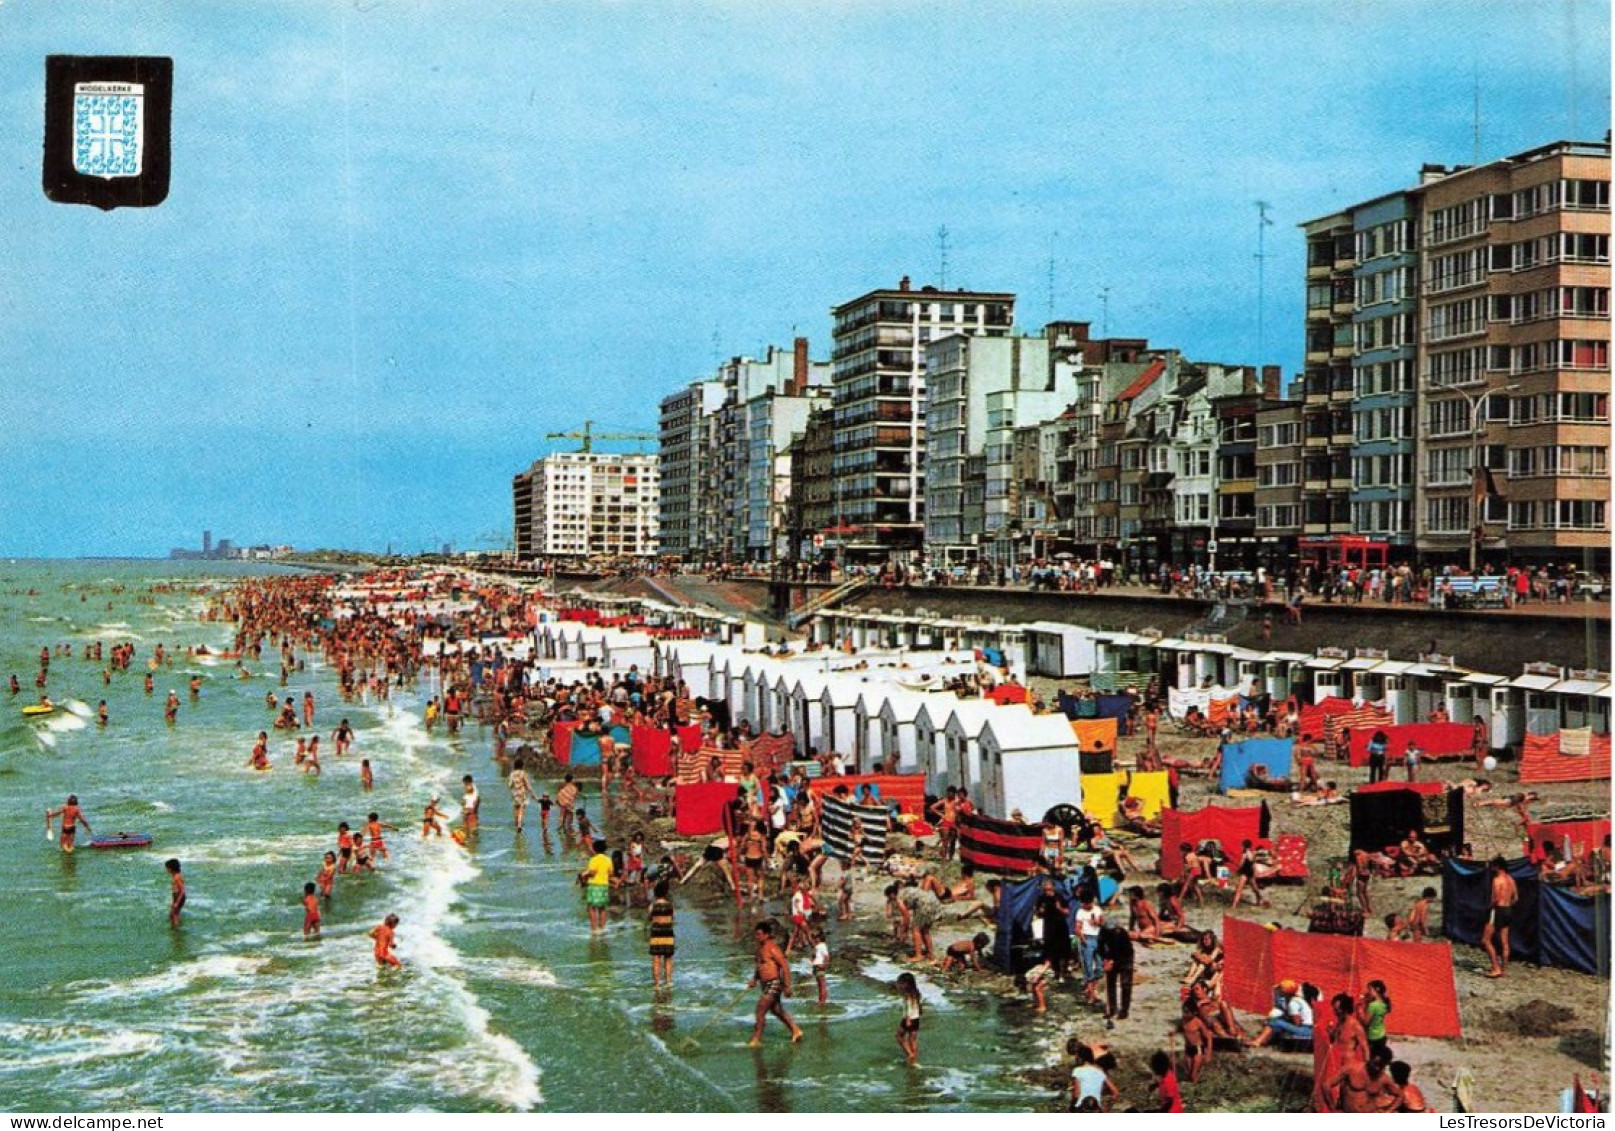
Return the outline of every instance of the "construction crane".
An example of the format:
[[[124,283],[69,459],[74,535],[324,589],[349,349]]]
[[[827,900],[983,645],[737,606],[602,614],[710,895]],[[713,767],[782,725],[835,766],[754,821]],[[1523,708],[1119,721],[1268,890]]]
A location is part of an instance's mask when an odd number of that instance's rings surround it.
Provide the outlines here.
[[[592,452],[592,444],[595,440],[632,442],[641,444],[656,442],[658,438],[657,434],[640,432],[592,432],[593,420],[585,420],[582,431],[558,432],[547,433],[546,439],[572,439],[581,441],[580,452],[587,453]]]

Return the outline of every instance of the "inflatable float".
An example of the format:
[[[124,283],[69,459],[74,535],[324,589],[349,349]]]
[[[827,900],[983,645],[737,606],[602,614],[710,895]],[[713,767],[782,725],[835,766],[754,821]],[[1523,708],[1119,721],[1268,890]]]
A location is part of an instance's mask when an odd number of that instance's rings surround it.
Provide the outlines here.
[[[153,843],[153,839],[149,834],[129,832],[119,832],[111,835],[93,837],[89,843],[89,848],[104,850],[138,848],[148,847]]]
[[[53,713],[57,708],[52,704],[36,704],[21,708],[22,715],[26,717],[42,717]]]

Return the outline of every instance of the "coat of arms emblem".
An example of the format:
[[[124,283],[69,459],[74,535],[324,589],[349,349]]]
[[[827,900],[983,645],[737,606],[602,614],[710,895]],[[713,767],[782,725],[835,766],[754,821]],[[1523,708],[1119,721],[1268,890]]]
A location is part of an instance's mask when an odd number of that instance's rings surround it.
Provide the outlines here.
[[[84,82],[75,85],[73,111],[73,167],[82,174],[105,178],[138,176],[142,168],[144,85],[135,83],[107,82]]]
[[[164,57],[51,55],[46,60],[43,186],[48,198],[59,203],[84,204],[107,210],[123,207],[150,207],[160,204],[168,195],[171,164],[172,60]]]

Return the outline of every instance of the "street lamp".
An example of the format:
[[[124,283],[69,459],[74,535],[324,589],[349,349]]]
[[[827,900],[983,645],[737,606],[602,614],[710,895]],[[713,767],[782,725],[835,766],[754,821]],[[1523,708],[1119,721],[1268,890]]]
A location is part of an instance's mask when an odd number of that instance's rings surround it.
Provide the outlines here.
[[[1482,437],[1485,423],[1480,416],[1480,405],[1488,398],[1496,394],[1517,391],[1521,386],[1516,381],[1496,389],[1483,389],[1469,394],[1460,389],[1447,390],[1455,393],[1464,399],[1469,409],[1471,418],[1471,500],[1475,510],[1475,521],[1469,536],[1469,573],[1473,576],[1476,572],[1479,542],[1484,535],[1484,494],[1477,499],[1476,487],[1484,470]]]

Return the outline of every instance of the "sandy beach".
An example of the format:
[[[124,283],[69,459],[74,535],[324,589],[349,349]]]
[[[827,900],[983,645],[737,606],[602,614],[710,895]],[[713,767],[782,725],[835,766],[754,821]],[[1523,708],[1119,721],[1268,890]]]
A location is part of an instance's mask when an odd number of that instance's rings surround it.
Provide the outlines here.
[[[1601,1071],[1608,984],[1584,974],[1514,962],[1504,979],[1487,979],[1485,954],[1477,947],[1454,945],[1453,964],[1463,1027],[1462,1039],[1397,1038],[1392,1042],[1435,1110],[1454,1111],[1453,1083],[1464,1068],[1474,1077],[1469,1091],[1477,1111],[1556,1111],[1559,1093],[1577,1073],[1589,1084]],[[1047,1031],[1045,1061],[1025,1067],[1029,1100],[1043,1092],[1048,1110],[1066,1110],[1069,1037],[1109,1045],[1119,1060],[1112,1078],[1123,1093],[1116,1110],[1150,1103],[1148,1057],[1156,1048],[1180,1052],[1178,987],[1193,947],[1183,943],[1139,945],[1131,1016],[1107,1030],[1101,1009],[1085,1005],[1078,974],[1051,990],[1047,1016],[1033,1014],[1030,999],[997,971],[940,974],[933,965],[911,963],[909,942],[895,940],[884,914],[883,877],[874,874],[855,891],[855,922],[829,924],[838,964],[883,959],[917,972],[948,994],[994,994],[1025,1010],[1025,1024]],[[1227,906],[1229,892],[1208,890],[1206,903],[1186,905],[1191,926],[1221,932],[1224,915],[1305,931],[1307,913],[1334,864],[1344,863],[1349,835],[1349,807],[1294,805],[1284,793],[1270,798],[1273,833],[1298,833],[1308,838],[1309,881],[1268,886],[1271,908]],[[1184,1086],[1190,1110],[1285,1112],[1310,1111],[1313,1058],[1307,1053],[1254,1049],[1217,1052],[1198,1084]],[[1513,810],[1467,805],[1464,834],[1479,858],[1519,855],[1523,834]],[[1609,812],[1607,782],[1535,786],[1542,799],[1532,810],[1536,818]],[[1442,887],[1438,875],[1373,881],[1367,937],[1384,938],[1383,913],[1404,913],[1425,886]],[[934,841],[895,840],[899,862],[931,870],[949,885],[960,877],[958,861],[939,862]],[[1140,884],[1153,894],[1160,840],[1124,838],[1142,871],[1129,873],[1126,885]],[[980,918],[961,919],[949,908],[933,931],[935,953],[988,927]],[[1165,757],[1197,760],[1211,754],[1214,740],[1175,735],[1164,725],[1158,741]],[[1218,802],[1214,781],[1185,774],[1180,801],[1186,811]],[[1367,769],[1320,761],[1320,777],[1335,781],[1343,793],[1367,780]],[[1460,761],[1421,766],[1421,780],[1455,781],[1474,775],[1472,763]],[[1131,767],[1144,739],[1136,735],[1119,740],[1118,768]],[[1505,763],[1489,776],[1500,795],[1515,790],[1515,768]],[[1033,679],[1030,686],[1047,699],[1074,682]],[[650,825],[669,846],[688,847],[672,835],[672,821],[657,820]],[[785,902],[773,898],[757,913],[785,917]],[[1241,1013],[1240,1021],[1252,1035],[1261,1028],[1261,1018]],[[1440,946],[1440,900],[1432,909],[1431,926]],[[830,864],[824,896],[832,897],[837,865]],[[1110,917],[1126,918],[1125,898],[1116,903]],[[1396,971],[1381,975],[1396,998]],[[703,884],[701,898],[728,898]],[[811,1015],[812,1007],[799,992],[797,1008]],[[798,977],[807,977],[805,962],[798,961]]]

